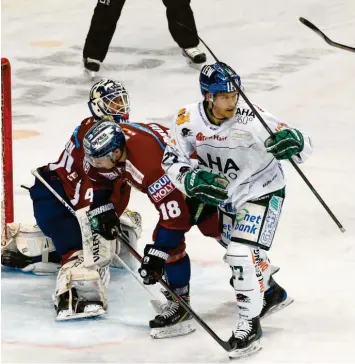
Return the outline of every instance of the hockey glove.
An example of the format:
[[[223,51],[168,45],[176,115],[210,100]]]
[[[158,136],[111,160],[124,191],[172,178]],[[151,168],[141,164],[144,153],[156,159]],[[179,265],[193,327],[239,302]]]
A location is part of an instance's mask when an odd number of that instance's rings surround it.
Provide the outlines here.
[[[185,189],[189,197],[195,197],[207,204],[216,206],[228,198],[228,194],[226,188],[229,183],[227,179],[216,174],[207,172],[199,169],[187,173],[184,184],[185,184]]]
[[[163,251],[159,248],[152,244],[147,244],[144,250],[144,255],[143,260],[141,266],[138,270],[139,274],[143,279],[143,283],[147,285],[151,285],[157,283],[160,278],[162,277],[165,263],[168,258],[169,254]]]
[[[114,240],[117,235],[117,230],[120,230],[120,222],[112,203],[106,204],[89,211],[89,219],[91,226],[92,230],[100,235],[107,240]]]
[[[302,133],[295,129],[285,129],[275,133],[275,137],[271,136],[265,141],[265,145],[267,152],[272,153],[277,160],[290,159],[294,155],[301,152],[304,147],[304,139]]]

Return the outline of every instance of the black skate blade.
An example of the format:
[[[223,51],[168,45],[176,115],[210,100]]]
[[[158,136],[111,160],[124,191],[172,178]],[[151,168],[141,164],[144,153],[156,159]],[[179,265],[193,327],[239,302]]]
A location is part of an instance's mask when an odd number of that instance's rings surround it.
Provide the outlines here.
[[[262,347],[259,340],[254,342],[247,348],[245,349],[237,349],[233,351],[229,352],[229,359],[234,360],[236,360],[249,357],[256,354],[257,353],[262,350]]]
[[[266,312],[266,314],[261,318],[264,319],[276,313],[277,313],[290,305],[294,302],[294,300],[293,298],[288,296],[285,301],[283,301],[277,305],[276,305]]]

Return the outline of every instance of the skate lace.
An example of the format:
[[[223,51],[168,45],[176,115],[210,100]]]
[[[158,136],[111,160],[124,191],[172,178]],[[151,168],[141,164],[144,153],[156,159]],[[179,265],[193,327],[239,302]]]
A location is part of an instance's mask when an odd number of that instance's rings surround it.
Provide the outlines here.
[[[201,53],[199,49],[196,47],[191,48],[185,49],[186,53],[191,57],[193,58],[194,57],[197,55],[199,55]]]
[[[172,316],[177,312],[179,308],[179,304],[177,302],[171,301],[169,302],[168,302],[166,306],[161,314],[161,315],[163,318],[167,318]]]
[[[242,320],[237,323],[237,326],[234,332],[234,337],[238,339],[244,339],[251,333],[252,329],[252,325],[250,321],[244,320]]]

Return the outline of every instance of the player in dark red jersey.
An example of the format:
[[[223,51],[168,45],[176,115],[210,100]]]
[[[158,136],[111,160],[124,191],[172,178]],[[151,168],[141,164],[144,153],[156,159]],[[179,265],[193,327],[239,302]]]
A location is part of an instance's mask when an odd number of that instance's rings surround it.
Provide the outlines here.
[[[58,273],[56,290],[54,295],[54,303],[57,310],[57,320],[66,320],[74,318],[95,316],[106,313],[107,301],[105,288],[109,280],[109,271],[108,266],[114,254],[115,238],[112,230],[120,225],[118,218],[126,207],[129,199],[130,187],[124,180],[115,183],[115,193],[120,202],[119,206],[115,209],[110,199],[114,184],[120,173],[119,166],[108,173],[106,169],[91,168],[85,158],[82,143],[85,134],[94,125],[98,119],[112,120],[116,123],[127,121],[129,110],[129,100],[127,92],[121,83],[110,80],[102,80],[91,88],[89,106],[93,116],[84,120],[75,130],[56,163],[52,163],[38,169],[40,175],[76,212],[76,217],[55,197],[41,181],[36,178],[34,186],[30,188],[30,194],[33,201],[34,213],[37,224],[45,235],[51,239],[62,260],[62,265]]]
[[[104,121],[94,125],[86,135],[83,142],[86,157],[90,165],[96,168],[106,168],[108,173],[114,172],[116,168],[123,167],[124,171],[121,178],[117,179],[112,199],[115,205],[119,206],[121,197],[121,184],[125,182],[147,195],[155,206],[159,213],[159,220],[153,234],[153,244],[147,244],[144,251],[143,263],[139,271],[145,284],[153,284],[157,282],[156,273],[161,276],[164,272],[167,282],[189,303],[190,260],[185,250],[185,233],[190,230],[191,226],[197,224],[203,235],[219,238],[218,223],[215,207],[208,207],[204,209],[200,216],[196,216],[200,205],[197,199],[188,198],[178,191],[165,174],[161,166],[161,162],[168,136],[168,129],[158,124],[121,124],[119,128],[115,123]],[[185,311],[169,294],[165,292],[168,302],[163,312],[150,321],[151,335],[156,338],[161,338],[188,334],[195,330],[191,322],[191,318]],[[121,140],[124,132],[126,143],[115,143],[114,140]]]

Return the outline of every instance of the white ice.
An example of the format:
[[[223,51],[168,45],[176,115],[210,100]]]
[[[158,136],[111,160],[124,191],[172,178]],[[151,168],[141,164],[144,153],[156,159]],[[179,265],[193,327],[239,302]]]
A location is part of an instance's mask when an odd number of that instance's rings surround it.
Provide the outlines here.
[[[316,145],[313,157],[301,168],[322,197],[347,230],[343,235],[310,190],[290,165],[285,166],[288,178],[287,197],[280,225],[270,255],[272,262],[282,267],[276,278],[296,300],[293,305],[263,322],[263,350],[246,363],[354,363],[353,346],[355,342],[354,275],[355,269],[355,208],[354,197],[355,175],[354,150],[355,136],[355,54],[331,47],[297,20],[302,16],[314,22],[333,40],[355,47],[355,2],[351,0],[249,0],[193,0],[192,4],[200,35],[220,59],[230,64],[241,74],[247,96],[283,120],[308,132]],[[30,169],[56,160],[75,126],[89,113],[86,105],[90,83],[83,78],[81,66],[82,48],[95,4],[95,0],[2,0],[2,55],[11,59],[13,74],[13,130],[37,130],[40,136],[14,141],[14,165],[16,222],[33,222],[31,202],[27,193],[20,185],[32,185]],[[109,292],[110,307],[106,319],[78,322],[55,323],[51,298],[55,277],[35,277],[2,269],[2,362],[81,362],[229,362],[227,354],[201,327],[190,336],[161,340],[150,339],[147,322],[155,314],[148,304],[150,297],[127,273],[115,269]],[[168,32],[164,6],[160,0],[131,0],[126,3],[101,75],[124,81],[132,97],[132,121],[154,121],[169,125],[172,116],[182,105],[200,99],[197,71],[188,67]],[[222,262],[223,249],[212,240],[203,239],[194,228],[187,236],[188,251],[192,259],[192,306],[223,339],[228,339],[236,319],[236,306],[233,291],[229,285],[229,267]],[[139,250],[150,241],[157,214],[145,196],[136,192],[130,206],[142,212],[144,228]]]

